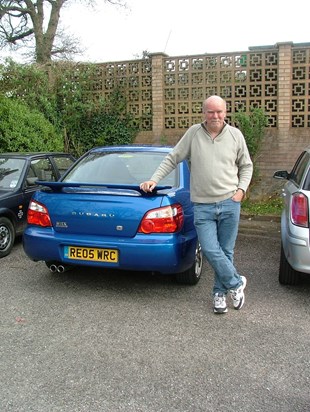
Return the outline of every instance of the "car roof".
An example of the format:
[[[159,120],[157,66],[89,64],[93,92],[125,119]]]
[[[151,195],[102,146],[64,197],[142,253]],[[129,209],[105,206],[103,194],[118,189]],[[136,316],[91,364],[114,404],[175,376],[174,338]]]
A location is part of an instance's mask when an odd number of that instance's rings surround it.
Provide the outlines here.
[[[30,158],[45,155],[51,156],[56,155],[67,155],[72,156],[71,154],[63,152],[8,152],[4,153],[0,153],[0,156],[3,157],[7,157],[26,158]]]
[[[106,152],[104,151],[113,152],[121,152],[125,151],[142,152],[147,152],[145,151],[154,152],[161,152],[168,153],[172,150],[172,146],[149,145],[148,145],[121,145],[117,146],[102,146],[93,148],[88,152]]]

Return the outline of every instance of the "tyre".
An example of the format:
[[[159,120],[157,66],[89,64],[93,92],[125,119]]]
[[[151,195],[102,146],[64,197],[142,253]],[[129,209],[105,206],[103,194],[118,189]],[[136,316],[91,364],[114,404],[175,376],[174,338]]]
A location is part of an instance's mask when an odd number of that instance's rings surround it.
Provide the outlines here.
[[[202,272],[203,260],[203,256],[200,244],[198,242],[196,247],[195,254],[195,260],[192,266],[187,270],[183,272],[176,274],[176,279],[178,283],[180,283],[190,285],[194,285],[198,283],[201,277]]]
[[[1,258],[8,255],[11,251],[13,247],[15,240],[15,232],[14,227],[10,220],[8,218],[4,217],[0,217],[0,258]]]
[[[291,266],[287,260],[284,252],[283,245],[281,242],[280,264],[279,269],[279,283],[283,285],[294,285],[298,283],[299,277],[299,272],[295,271]]]

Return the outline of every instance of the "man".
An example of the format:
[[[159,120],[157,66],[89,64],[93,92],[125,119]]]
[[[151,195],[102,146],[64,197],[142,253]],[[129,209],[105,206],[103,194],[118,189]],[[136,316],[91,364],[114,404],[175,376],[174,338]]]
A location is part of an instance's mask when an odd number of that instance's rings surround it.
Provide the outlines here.
[[[244,290],[247,281],[245,277],[239,275],[233,263],[234,248],[237,236],[240,216],[241,202],[250,183],[253,171],[253,166],[244,137],[240,130],[225,123],[226,111],[226,103],[220,96],[211,96],[204,101],[203,106],[204,122],[190,127],[171,152],[162,162],[149,181],[143,182],[140,186],[143,191],[150,192],[154,189],[158,182],[172,171],[178,163],[186,159],[190,160],[191,174],[191,199],[194,205],[194,220],[197,233],[204,255],[214,270],[214,285],[213,289],[214,305],[214,313],[222,314],[227,312],[226,295],[230,294],[233,301],[233,305],[236,310],[241,309],[245,301]]]

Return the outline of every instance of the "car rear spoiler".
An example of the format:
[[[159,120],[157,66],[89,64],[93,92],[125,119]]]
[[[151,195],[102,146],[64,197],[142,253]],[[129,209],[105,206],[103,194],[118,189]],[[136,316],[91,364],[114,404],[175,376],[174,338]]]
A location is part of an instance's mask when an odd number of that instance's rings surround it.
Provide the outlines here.
[[[106,193],[106,191],[111,189],[118,193],[121,191],[127,190],[131,192],[137,192],[141,195],[148,196],[153,195],[160,191],[165,190],[171,189],[173,186],[162,185],[158,185],[154,188],[152,192],[147,193],[142,190],[139,185],[127,184],[120,184],[98,183],[87,183],[65,182],[59,181],[55,182],[47,181],[43,181],[37,180],[35,183],[41,186],[49,187],[53,192],[61,192],[64,188],[68,189],[79,188],[85,189],[94,188],[103,189]]]

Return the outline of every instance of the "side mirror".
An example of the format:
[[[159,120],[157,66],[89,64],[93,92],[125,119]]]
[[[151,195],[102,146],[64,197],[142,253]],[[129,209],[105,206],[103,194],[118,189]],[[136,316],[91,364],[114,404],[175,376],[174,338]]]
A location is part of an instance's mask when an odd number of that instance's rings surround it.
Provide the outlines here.
[[[274,178],[279,179],[284,179],[288,180],[290,178],[290,174],[286,171],[276,171],[273,176]]]

